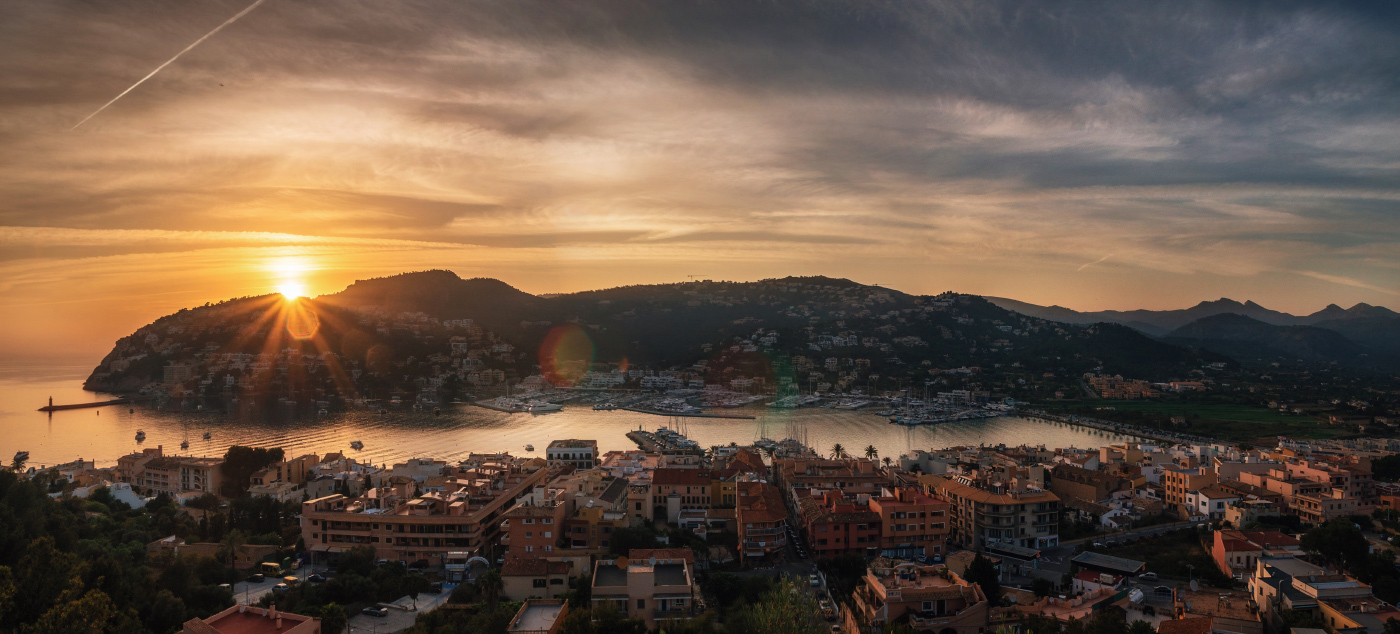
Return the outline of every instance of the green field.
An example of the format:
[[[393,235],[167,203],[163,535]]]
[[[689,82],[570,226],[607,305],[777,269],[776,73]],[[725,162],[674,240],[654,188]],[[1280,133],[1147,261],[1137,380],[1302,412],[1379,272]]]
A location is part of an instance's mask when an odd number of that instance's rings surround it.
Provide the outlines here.
[[[1170,428],[1169,419],[1174,416],[1186,418],[1188,426],[1179,430],[1224,439],[1249,442],[1266,439],[1272,444],[1272,438],[1281,435],[1295,438],[1326,439],[1346,435],[1349,430],[1328,426],[1307,415],[1285,414],[1271,409],[1247,404],[1198,402],[1174,400],[1085,400],[1072,404],[1046,403],[1045,408],[1164,429]],[[1101,407],[1115,407],[1114,411],[1096,410]]]

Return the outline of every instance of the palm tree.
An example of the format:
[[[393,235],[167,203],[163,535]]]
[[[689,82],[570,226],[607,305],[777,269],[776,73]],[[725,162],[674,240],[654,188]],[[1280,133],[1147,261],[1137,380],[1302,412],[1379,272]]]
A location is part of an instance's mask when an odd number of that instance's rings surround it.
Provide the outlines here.
[[[840,459],[847,456],[847,452],[843,445],[838,442],[831,447],[831,455],[833,459]]]
[[[883,463],[887,469],[891,467],[892,461],[893,460],[889,457],[887,456],[882,459]]]
[[[476,584],[477,590],[486,597],[489,604],[493,610],[496,607],[500,594],[504,589],[504,584],[503,579],[499,571],[492,569],[484,573],[477,579]]]
[[[878,450],[872,445],[867,446],[864,451],[865,457],[871,460],[876,460],[878,457]]]
[[[236,572],[236,563],[237,549],[248,542],[247,536],[242,530],[234,529],[227,533],[222,543],[224,548],[228,551],[231,568]]]

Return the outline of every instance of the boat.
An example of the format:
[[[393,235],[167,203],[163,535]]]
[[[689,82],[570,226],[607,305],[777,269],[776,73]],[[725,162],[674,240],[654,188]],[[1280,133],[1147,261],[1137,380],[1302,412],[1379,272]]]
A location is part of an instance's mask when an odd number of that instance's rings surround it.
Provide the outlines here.
[[[356,450],[362,450],[364,445],[360,440],[355,440],[350,443],[350,447]]]
[[[608,411],[615,410],[619,407],[615,404],[610,402],[594,405],[592,409],[596,411]]]
[[[211,432],[206,432],[202,435],[204,440],[208,440],[212,438],[212,436]]]
[[[23,461],[28,459],[31,454],[27,451],[21,451],[23,450],[15,452],[17,453],[13,456],[15,461]]]
[[[317,411],[319,416],[324,416],[328,414],[328,410],[323,408]]]
[[[525,450],[529,452],[531,452],[535,451],[533,444],[528,444],[526,445],[525,446]]]
[[[525,411],[533,413],[540,413],[558,411],[564,409],[561,405],[544,401],[529,401],[525,407]]]
[[[135,439],[139,442],[143,441],[146,437],[146,433],[142,430],[138,430],[135,435]]]
[[[189,447],[189,442],[186,440],[181,442],[180,447],[182,450],[190,448]]]

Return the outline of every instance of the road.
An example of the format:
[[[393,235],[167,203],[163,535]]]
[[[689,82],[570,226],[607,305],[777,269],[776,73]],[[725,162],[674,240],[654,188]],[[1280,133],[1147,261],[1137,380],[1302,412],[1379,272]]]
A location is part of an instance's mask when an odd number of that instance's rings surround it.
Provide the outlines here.
[[[445,603],[451,595],[450,590],[445,589],[439,594],[422,594],[417,598],[417,610],[390,608],[386,617],[372,617],[361,613],[351,616],[347,632],[380,634],[400,632],[412,626],[419,614],[431,611]],[[394,603],[410,609],[413,604],[411,599],[405,597]]]
[[[256,605],[258,601],[278,584],[282,582],[281,578],[269,577],[264,581],[260,583],[250,583],[245,580],[233,585],[233,590],[235,599],[239,604]],[[304,582],[308,575],[314,572],[325,572],[329,568],[325,566],[315,567],[307,565],[284,576],[295,576]],[[254,572],[250,570],[246,572],[250,577]]]

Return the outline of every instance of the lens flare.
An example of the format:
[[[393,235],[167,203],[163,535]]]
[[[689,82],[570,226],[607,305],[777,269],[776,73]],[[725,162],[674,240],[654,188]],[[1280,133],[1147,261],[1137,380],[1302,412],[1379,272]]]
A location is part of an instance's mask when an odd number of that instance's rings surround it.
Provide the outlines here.
[[[579,326],[571,324],[551,328],[541,345],[539,352],[540,368],[545,379],[558,386],[573,386],[578,384],[587,374],[594,359],[595,346],[588,334]]]
[[[287,305],[285,317],[286,329],[291,336],[297,339],[309,339],[315,335],[320,326],[320,321],[313,309],[307,302],[292,302]]]

